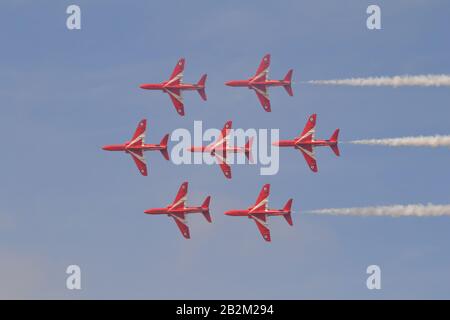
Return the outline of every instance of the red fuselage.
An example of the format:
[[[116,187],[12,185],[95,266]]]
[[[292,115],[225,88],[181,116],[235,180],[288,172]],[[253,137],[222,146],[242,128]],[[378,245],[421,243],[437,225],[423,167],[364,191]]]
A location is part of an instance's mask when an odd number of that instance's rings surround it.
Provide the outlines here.
[[[314,140],[307,142],[297,142],[297,140],[281,140],[273,143],[274,146],[285,147],[293,147],[309,145],[314,147],[323,146],[328,146],[337,145],[337,141],[325,140]]]
[[[145,144],[137,146],[134,146],[128,147],[128,142],[123,144],[119,144],[109,145],[102,147],[103,150],[110,151],[123,151],[128,152],[129,150],[133,151],[138,150],[147,151],[160,150],[164,150],[165,148],[166,147],[160,145],[154,144]]]
[[[186,90],[195,90],[204,89],[205,87],[204,85],[192,84],[183,83],[177,84],[166,84],[166,82],[162,82],[164,83],[154,84],[150,83],[148,84],[144,84],[140,85],[140,88],[148,90],[160,90],[164,91],[168,89],[178,89],[183,91]]]
[[[212,147],[204,146],[198,146],[189,147],[187,150],[191,152],[212,153],[244,153],[247,151],[246,148],[242,147],[238,147],[234,146],[232,147],[226,146],[228,147],[224,148],[220,145],[219,146],[211,148]]]
[[[234,216],[247,216],[250,218],[252,214],[255,215],[260,214],[264,214],[270,216],[282,216],[286,214],[286,211],[282,210],[273,209],[263,210],[256,210],[252,211],[252,207],[248,209],[242,210],[233,210],[227,211],[226,210],[225,215]]]
[[[247,87],[250,89],[254,86],[287,86],[291,84],[291,82],[290,81],[280,80],[270,80],[262,81],[242,80],[232,80],[234,81],[229,81],[225,83],[227,86],[236,87]]]
[[[201,213],[208,212],[209,208],[195,207],[188,207],[176,209],[170,209],[170,207],[167,207],[163,208],[154,208],[143,211],[145,212],[143,213],[156,215],[167,214],[178,214],[182,213],[184,214],[197,213]]]

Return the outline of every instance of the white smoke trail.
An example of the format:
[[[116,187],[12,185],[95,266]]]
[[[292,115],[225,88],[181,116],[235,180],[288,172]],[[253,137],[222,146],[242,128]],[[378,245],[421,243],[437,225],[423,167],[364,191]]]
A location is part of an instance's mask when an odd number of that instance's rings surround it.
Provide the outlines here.
[[[328,80],[316,80],[308,81],[309,84],[324,85],[336,85],[359,86],[389,86],[393,87],[410,86],[419,86],[428,87],[432,86],[436,87],[445,86],[450,86],[450,75],[440,74],[442,75],[420,75],[412,76],[408,75],[388,77],[379,77],[357,78],[344,79]]]
[[[427,217],[450,216],[450,205],[437,205],[429,204],[425,205],[421,204],[415,204],[411,205],[400,205],[386,206],[366,207],[344,208],[332,208],[308,211],[308,213],[316,214],[333,215],[356,216],[379,216],[402,217]]]
[[[378,139],[374,139],[358,140],[349,142],[355,144],[378,145],[382,145],[395,147],[402,146],[425,147],[450,147],[450,136],[434,135],[436,136],[429,136],[407,137],[396,138]]]

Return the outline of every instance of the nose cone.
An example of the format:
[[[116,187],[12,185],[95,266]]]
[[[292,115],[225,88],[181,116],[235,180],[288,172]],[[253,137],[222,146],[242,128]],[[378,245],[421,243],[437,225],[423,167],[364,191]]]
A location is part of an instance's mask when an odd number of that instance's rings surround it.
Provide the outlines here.
[[[280,141],[276,141],[271,144],[274,146],[280,146]]]
[[[146,214],[152,214],[156,215],[161,214],[168,214],[167,208],[150,208],[152,209],[148,209],[143,212]]]
[[[142,89],[146,89],[146,85],[144,84],[142,84],[138,86]]]
[[[126,145],[105,145],[107,146],[103,146],[102,149],[108,151],[126,151]]]
[[[229,81],[225,82],[225,85],[230,86],[235,86],[236,84],[236,82],[234,81]]]
[[[241,210],[231,210],[227,211],[223,214],[230,216],[241,216],[245,214],[246,213]]]

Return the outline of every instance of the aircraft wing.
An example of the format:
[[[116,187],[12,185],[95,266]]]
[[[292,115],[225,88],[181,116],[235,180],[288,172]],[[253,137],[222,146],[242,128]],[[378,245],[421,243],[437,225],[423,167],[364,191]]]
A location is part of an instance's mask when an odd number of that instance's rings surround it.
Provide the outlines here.
[[[250,211],[251,212],[253,212],[257,210],[266,210],[268,205],[268,199],[270,192],[270,184],[265,184],[261,190],[255,203],[255,204]]]
[[[226,163],[222,163],[220,164],[219,164],[221,169],[223,173],[227,179],[231,179],[232,177],[231,171],[231,167],[227,164]]]
[[[226,139],[229,134],[231,129],[232,129],[232,121],[227,121],[224,126],[218,138],[207,146],[206,149],[213,151],[218,147],[222,147],[223,151],[221,152],[225,158],[226,156],[225,152],[227,143],[227,139]]]
[[[310,145],[306,145],[302,146],[298,146],[297,148],[300,150],[304,157],[309,167],[313,172],[317,172],[318,170],[317,163],[315,157],[314,151],[312,146]]]
[[[171,99],[174,106],[179,115],[184,116],[184,109],[183,98],[181,94],[181,89],[171,88],[170,89],[166,88],[165,90],[168,94]]]
[[[170,209],[178,209],[183,208],[185,207],[185,203],[187,199],[188,186],[188,182],[184,182],[180,187],[178,192],[173,202],[170,206]]]
[[[166,83],[166,85],[176,85],[181,83],[183,78],[183,74],[185,63],[185,59],[183,58],[181,58],[177,63],[171,75],[169,80]]]
[[[142,150],[135,150],[131,151],[128,151],[129,153],[132,157],[138,169],[143,176],[147,176],[147,167],[143,152]]]
[[[141,145],[145,143],[146,125],[147,124],[146,119],[144,119],[139,122],[139,123],[132,138],[128,144],[128,146],[137,146]]]
[[[254,90],[260,102],[260,103],[266,112],[271,112],[271,108],[269,95],[267,90],[266,86],[262,85],[253,85],[252,87]]]
[[[316,121],[317,115],[313,113],[308,119],[302,132],[297,138],[296,143],[301,142],[312,141],[314,138]]]
[[[231,168],[226,162],[226,158],[225,158],[218,154],[215,154],[215,156],[220,167],[223,173],[227,179],[232,179]]]
[[[178,227],[181,233],[186,239],[190,239],[190,233],[189,228],[186,221],[184,213],[171,213],[170,215],[172,216]]]
[[[269,242],[271,241],[270,230],[268,227],[266,220],[266,215],[264,214],[258,214],[256,215],[250,215],[250,216],[255,222],[262,236],[265,241]]]
[[[252,79],[252,81],[266,81],[268,76],[269,69],[270,63],[270,54],[268,54],[263,57],[257,70],[255,74]]]

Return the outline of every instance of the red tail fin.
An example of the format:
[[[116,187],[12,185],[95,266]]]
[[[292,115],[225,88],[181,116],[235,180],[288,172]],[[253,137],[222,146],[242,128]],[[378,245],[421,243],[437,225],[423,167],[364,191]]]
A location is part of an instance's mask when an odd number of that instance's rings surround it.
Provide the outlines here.
[[[334,142],[335,144],[330,145],[331,148],[336,155],[336,156],[340,156],[340,152],[337,143],[338,143],[339,129],[336,129],[333,134],[330,138],[329,140],[330,142]]]
[[[250,137],[247,142],[245,146],[245,155],[251,164],[252,162],[253,164],[252,147],[254,137]]]
[[[291,210],[293,199],[289,199],[282,210],[286,212],[283,216],[289,225],[293,226],[293,223],[291,215]]]
[[[291,86],[292,80],[293,71],[291,68],[286,75],[283,80],[284,81],[288,82],[288,84],[284,86],[284,87],[287,92],[289,96],[293,96],[293,91]]]
[[[205,90],[205,85],[207,77],[207,76],[205,73],[201,78],[197,84],[199,86],[201,86],[201,88],[197,90],[202,99],[205,101],[207,100],[207,98]]]
[[[160,150],[161,153],[166,160],[169,160],[169,155],[167,150],[167,146],[169,135],[170,134],[166,134],[163,138],[160,143],[160,145],[163,149]]]
[[[212,222],[211,216],[209,211],[210,199],[212,197],[208,196],[204,201],[202,205],[202,209],[204,210],[202,213],[207,221],[210,223]]]

